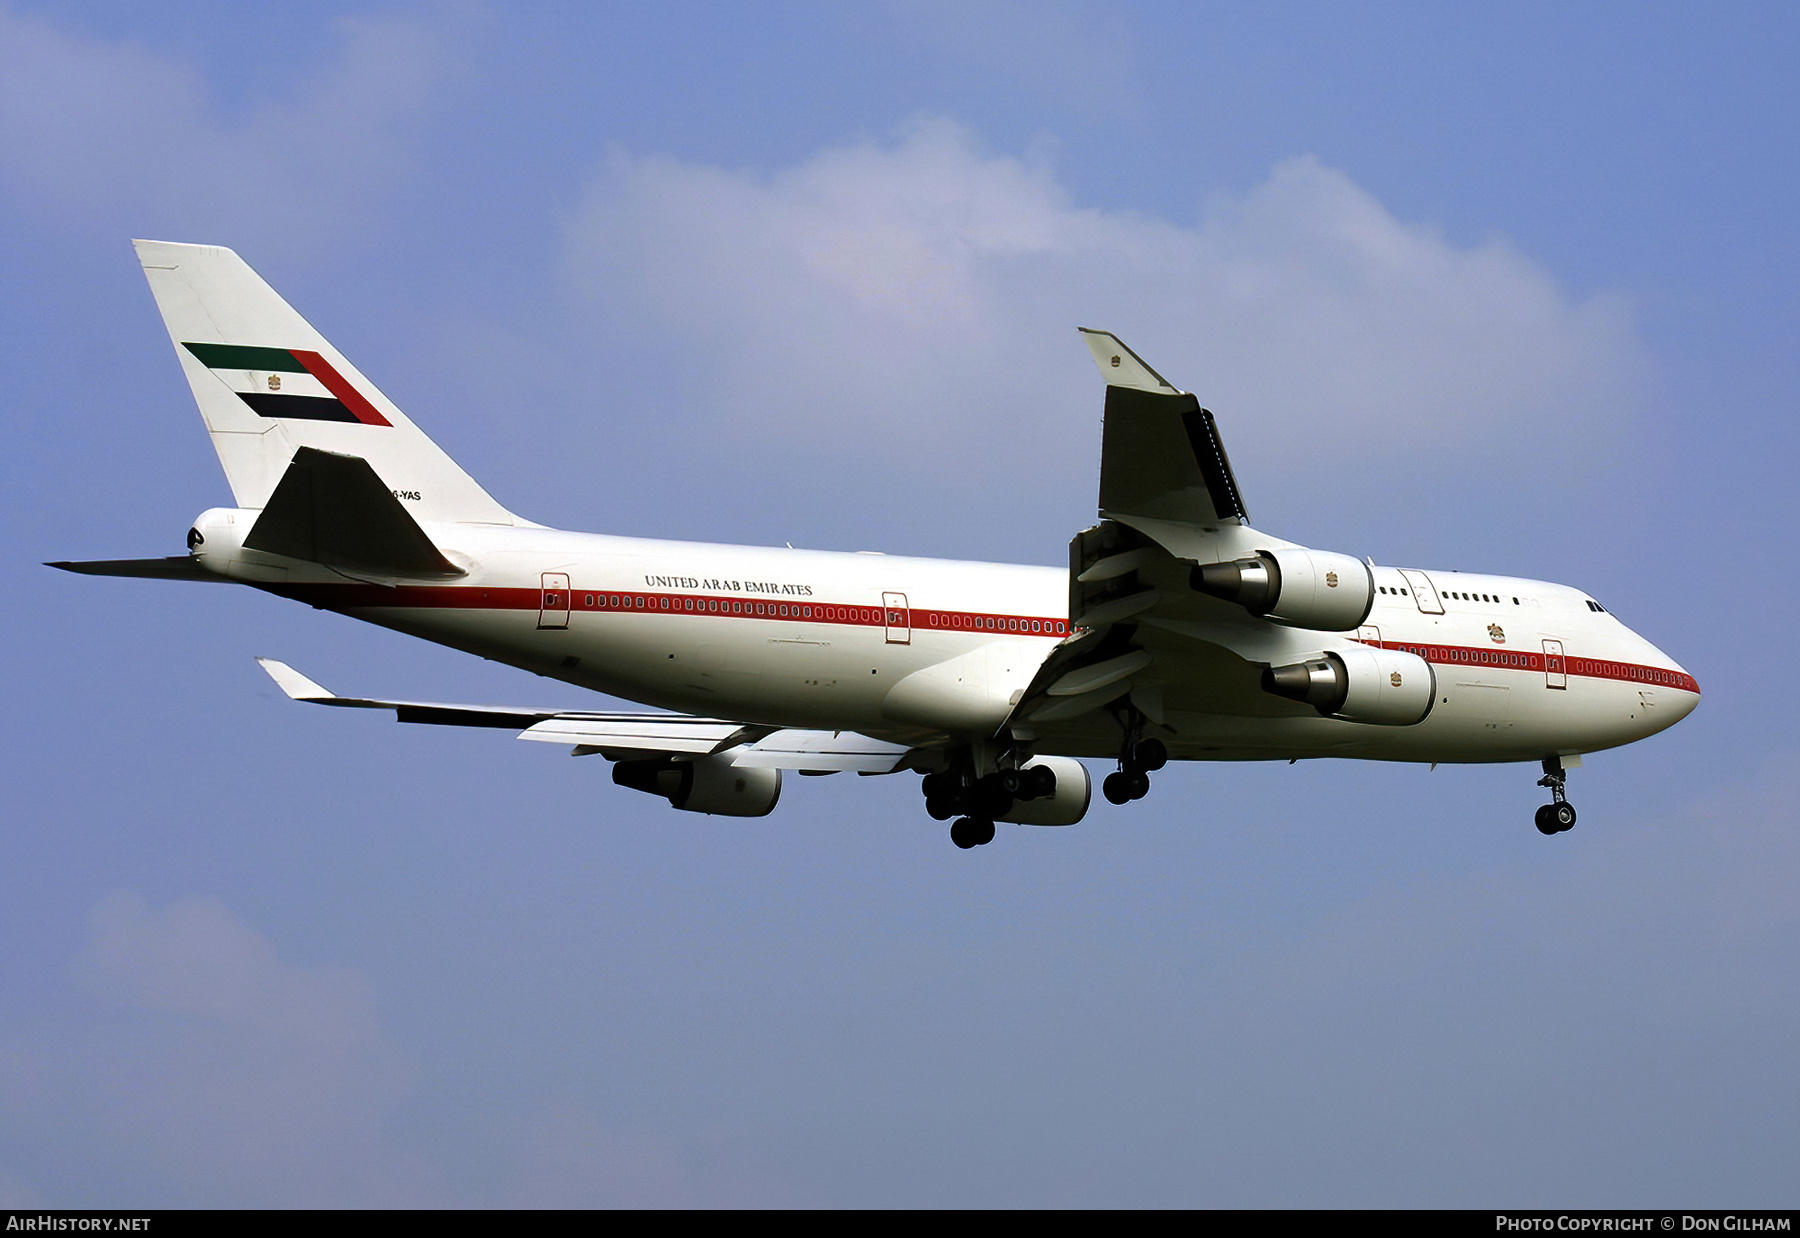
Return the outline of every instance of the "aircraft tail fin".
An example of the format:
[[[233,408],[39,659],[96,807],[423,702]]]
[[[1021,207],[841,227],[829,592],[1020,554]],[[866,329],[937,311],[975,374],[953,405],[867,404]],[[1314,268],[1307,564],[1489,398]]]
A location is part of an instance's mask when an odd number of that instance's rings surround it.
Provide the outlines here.
[[[235,253],[227,248],[141,240],[133,243],[239,507],[264,508],[271,500],[298,450],[362,457],[388,491],[419,520],[497,524],[522,524],[455,463]]]

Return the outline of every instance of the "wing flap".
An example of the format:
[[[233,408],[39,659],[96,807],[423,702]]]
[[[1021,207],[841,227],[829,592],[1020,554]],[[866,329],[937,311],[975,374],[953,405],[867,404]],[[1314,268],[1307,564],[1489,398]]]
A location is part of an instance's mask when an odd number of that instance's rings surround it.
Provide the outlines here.
[[[519,735],[519,739],[572,745],[606,754],[621,753],[679,755],[712,755],[757,736],[759,729],[728,721],[694,718],[671,714],[586,716],[562,714],[536,722]]]
[[[826,772],[851,771],[868,774],[895,773],[912,751],[908,746],[880,740],[856,733],[806,730],[781,730],[764,737],[734,755],[732,765],[750,768],[770,768]]]

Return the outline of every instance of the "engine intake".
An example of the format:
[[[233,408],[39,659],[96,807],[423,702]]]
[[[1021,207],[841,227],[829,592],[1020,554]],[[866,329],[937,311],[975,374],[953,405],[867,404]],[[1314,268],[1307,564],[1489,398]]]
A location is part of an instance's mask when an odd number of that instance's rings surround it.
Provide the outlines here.
[[[1316,659],[1263,671],[1262,688],[1271,694],[1312,706],[1323,716],[1376,725],[1416,725],[1430,713],[1436,695],[1435,676],[1430,664],[1416,655],[1402,651],[1361,648],[1326,653]]]
[[[1248,612],[1291,626],[1323,631],[1349,631],[1359,626],[1372,610],[1375,588],[1372,572],[1365,563],[1347,555],[1296,548],[1259,551],[1255,556],[1228,562],[1196,565],[1190,573],[1190,586],[1196,591],[1242,605]]]
[[[781,786],[781,771],[776,769],[734,767],[728,754],[717,754],[681,761],[665,758],[623,760],[613,764],[612,777],[616,784],[665,798],[678,810],[728,816],[755,817],[768,815],[778,802]]]

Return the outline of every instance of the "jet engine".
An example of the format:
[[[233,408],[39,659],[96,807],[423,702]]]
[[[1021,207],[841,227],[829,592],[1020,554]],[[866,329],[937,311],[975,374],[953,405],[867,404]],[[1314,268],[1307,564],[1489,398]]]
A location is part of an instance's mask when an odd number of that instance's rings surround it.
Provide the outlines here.
[[[777,769],[734,767],[728,754],[717,754],[679,761],[668,758],[622,760],[613,764],[612,777],[616,784],[663,797],[676,809],[713,815],[752,817],[769,815],[777,803],[781,787],[781,772]]]
[[[1259,551],[1255,556],[1228,562],[1196,565],[1189,575],[1193,590],[1242,605],[1248,612],[1295,627],[1324,631],[1348,631],[1356,628],[1368,617],[1376,591],[1372,573],[1365,563],[1347,555],[1296,548]]]
[[[1266,692],[1313,706],[1321,715],[1377,725],[1415,725],[1428,716],[1435,699],[1435,676],[1430,664],[1416,655],[1401,651],[1359,647],[1326,653],[1315,660],[1264,670],[1261,684]]]

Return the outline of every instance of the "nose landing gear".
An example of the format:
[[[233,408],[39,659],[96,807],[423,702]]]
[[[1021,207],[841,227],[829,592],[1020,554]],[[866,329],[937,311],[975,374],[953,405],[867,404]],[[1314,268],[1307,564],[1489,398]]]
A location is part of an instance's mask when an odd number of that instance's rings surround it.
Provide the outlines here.
[[[1544,758],[1542,765],[1545,775],[1536,785],[1548,788],[1553,795],[1553,802],[1536,809],[1535,820],[1536,828],[1546,836],[1569,830],[1575,825],[1577,818],[1576,810],[1567,800],[1565,795],[1566,771],[1559,757]]]

